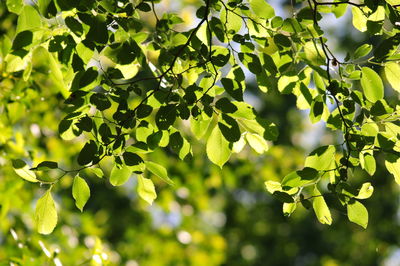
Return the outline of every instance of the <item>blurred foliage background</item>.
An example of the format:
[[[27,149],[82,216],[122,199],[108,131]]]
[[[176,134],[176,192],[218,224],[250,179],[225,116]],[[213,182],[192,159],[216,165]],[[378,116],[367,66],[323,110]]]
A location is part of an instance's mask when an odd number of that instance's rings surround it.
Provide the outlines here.
[[[398,207],[399,199],[399,188],[383,167],[383,160],[378,161],[377,173],[372,179],[361,171],[354,173],[353,182],[363,183],[367,179],[375,188],[374,196],[365,202],[370,212],[370,222],[366,230],[347,221],[345,212],[335,211],[333,215],[334,224],[330,227],[319,224],[312,211],[302,208],[290,217],[284,217],[281,210],[282,204],[265,191],[264,180],[279,180],[288,173],[302,166],[304,156],[314,147],[337,137],[321,130],[318,124],[312,125],[305,122],[308,114],[297,111],[294,96],[280,95],[272,91],[267,94],[259,94],[250,79],[247,101],[253,104],[262,116],[271,120],[279,126],[280,138],[266,155],[260,156],[248,148],[237,155],[221,170],[207,160],[204,150],[204,143],[198,142],[194,149],[193,159],[182,162],[163,149],[152,155],[165,165],[176,185],[171,187],[162,182],[156,182],[158,199],[150,206],[137,197],[135,178],[123,187],[112,187],[106,179],[100,179],[87,173],[92,194],[83,214],[76,208],[71,194],[72,176],[63,178],[54,194],[59,214],[59,222],[55,231],[49,236],[39,235],[34,229],[33,215],[35,203],[44,192],[40,187],[24,181],[15,174],[9,160],[35,153],[38,162],[50,158],[68,165],[74,165],[81,145],[79,141],[67,142],[58,138],[57,127],[63,115],[63,99],[55,97],[51,81],[46,74],[46,58],[36,57],[35,82],[41,86],[32,85],[30,89],[21,92],[19,88],[25,86],[23,79],[10,79],[2,76],[0,80],[0,265],[253,265],[398,265],[400,232]],[[365,41],[362,36],[354,36],[347,24],[350,16],[346,16],[341,24],[334,28],[330,28],[336,51],[341,54]],[[159,13],[167,9],[178,11],[188,27],[194,22],[193,13],[200,2],[193,0],[179,1],[164,1],[156,6]],[[13,34],[17,16],[7,12],[4,1],[0,1],[0,37]],[[290,1],[270,1],[282,15],[292,12]],[[103,161],[101,165],[108,175],[111,168],[111,162]],[[336,201],[328,201],[328,205],[338,205]],[[149,16],[149,28],[154,23]],[[47,84],[46,91],[39,88]]]

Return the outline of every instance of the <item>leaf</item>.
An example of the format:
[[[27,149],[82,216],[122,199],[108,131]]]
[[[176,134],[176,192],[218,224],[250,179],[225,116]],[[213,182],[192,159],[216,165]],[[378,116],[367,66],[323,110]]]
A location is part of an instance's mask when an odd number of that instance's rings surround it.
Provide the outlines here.
[[[44,171],[53,169],[57,169],[58,168],[58,164],[57,162],[49,161],[44,161],[40,163],[34,168],[35,170]]]
[[[89,171],[90,171],[98,177],[101,178],[103,178],[104,174],[101,168],[95,168],[91,167],[90,169],[89,167]]]
[[[248,132],[245,137],[250,146],[258,153],[261,154],[269,150],[269,146],[267,142],[264,138],[257,134],[250,133]]]
[[[24,0],[6,0],[6,5],[8,10],[11,12],[18,14],[20,14],[24,6]]]
[[[389,62],[385,64],[384,71],[386,77],[388,82],[389,82],[393,89],[400,93],[400,64],[395,62]]]
[[[51,194],[51,189],[48,189],[42,197],[37,201],[35,213],[35,219],[37,227],[38,232],[41,234],[48,234],[52,233],[57,223],[57,214],[54,201]]]
[[[22,10],[18,18],[16,33],[22,32],[23,31],[36,29],[41,27],[42,25],[41,21],[41,17],[34,7],[30,5],[25,5]]]
[[[31,44],[33,39],[33,35],[32,31],[26,30],[18,33],[14,39],[12,46],[13,51],[14,50],[17,50],[25,47]]]
[[[313,204],[313,208],[316,215],[320,223],[325,224],[331,225],[332,221],[331,213],[324,199],[324,198],[318,190],[316,187],[314,190],[313,197],[314,195]]]
[[[12,160],[12,163],[14,170],[18,176],[19,175],[22,178],[28,181],[33,182],[38,182],[36,175],[24,161],[19,159],[15,159],[17,160]]]
[[[148,170],[155,175],[161,178],[162,180],[170,185],[174,185],[174,182],[168,177],[167,170],[162,166],[156,163],[150,161],[146,161],[145,163]]]
[[[111,107],[111,103],[110,101],[104,94],[100,93],[94,93],[90,98],[90,103],[91,103],[96,106],[97,109],[101,111],[103,111]]]
[[[358,30],[362,32],[368,31],[367,30],[367,19],[364,15],[362,11],[357,7],[352,7],[352,16],[353,14],[352,22],[354,27]]]
[[[269,19],[275,16],[275,13],[273,7],[270,5],[264,0],[249,0],[250,6],[253,11],[257,16],[265,19]]]
[[[319,175],[318,176],[318,171],[312,168],[307,167],[303,169],[298,171],[294,171],[285,176],[283,180],[282,181],[282,187],[298,187],[315,182],[315,181]]]
[[[366,98],[367,98],[367,100],[374,103],[379,100],[383,98],[384,94],[384,90],[383,83],[380,77],[375,71],[370,68],[366,67],[363,67],[362,70],[361,84]]]
[[[326,58],[323,50],[320,45],[315,42],[311,41],[308,41],[304,46],[304,50],[306,59],[316,65],[324,65],[326,62]]]
[[[372,45],[368,44],[364,44],[359,47],[358,47],[354,53],[353,58],[356,59],[363,57],[370,53],[372,49]]]
[[[130,167],[124,165],[122,166],[118,166],[116,163],[111,170],[110,179],[109,178],[110,182],[113,186],[120,186],[126,183],[130,177],[132,173],[132,171],[130,168]]]
[[[156,198],[157,196],[154,185],[151,179],[144,178],[142,175],[139,175],[137,176],[138,180],[137,192],[139,196],[149,204],[151,205]]]
[[[90,197],[90,189],[85,180],[78,175],[76,175],[73,182],[72,193],[74,200],[75,198],[75,203],[77,207],[77,208],[81,210],[82,213],[83,209],[83,208]]]
[[[374,158],[371,154],[367,153],[360,153],[360,163],[363,169],[365,169],[368,173],[368,174],[372,176],[375,173],[376,169],[376,163]]]
[[[85,165],[89,163],[94,159],[97,152],[97,146],[95,142],[93,141],[87,142],[80,152],[77,160],[80,165]]]
[[[397,155],[389,154],[389,153],[385,155],[385,165],[388,171],[394,176],[396,183],[400,185],[400,157],[396,156]]]
[[[308,167],[313,168],[317,170],[323,171],[324,170],[330,170],[334,164],[334,158],[336,150],[334,145],[329,145],[329,146],[325,146],[317,148],[317,149],[310,153],[310,154],[306,159],[305,163],[305,167]]]
[[[206,151],[207,155],[211,162],[212,162],[217,165],[222,169],[222,166],[228,161],[231,154],[230,142],[225,139],[221,132],[219,127],[215,126],[210,135],[207,141],[206,147]]]
[[[358,199],[365,199],[369,198],[373,194],[374,188],[371,184],[370,182],[366,182],[368,183],[364,183],[360,189],[358,195],[355,197]]]
[[[289,217],[295,210],[297,206],[297,203],[283,203],[283,212],[284,216]]]
[[[368,212],[364,205],[358,201],[354,200],[353,202],[348,204],[347,207],[347,212],[348,218],[350,221],[359,225],[366,229],[368,224]]]

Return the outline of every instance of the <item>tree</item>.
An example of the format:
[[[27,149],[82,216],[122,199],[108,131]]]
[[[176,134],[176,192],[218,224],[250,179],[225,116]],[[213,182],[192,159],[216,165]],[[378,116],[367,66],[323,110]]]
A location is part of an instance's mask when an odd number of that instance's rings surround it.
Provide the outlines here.
[[[256,94],[260,91],[270,97],[276,94],[295,96],[297,109],[308,110],[311,123],[322,121],[334,138],[311,152],[299,168],[283,172],[283,179],[265,181],[266,190],[283,203],[283,213],[289,216],[301,205],[314,211],[320,223],[332,224],[331,208],[345,212],[349,220],[365,228],[368,224],[368,212],[362,201],[370,197],[374,189],[370,182],[359,182],[359,168],[372,176],[377,170],[377,160],[384,160],[385,166],[399,184],[398,110],[399,74],[399,2],[395,0],[379,1],[292,1],[293,14],[285,18],[276,15],[273,7],[263,0],[239,1],[223,1],[207,0],[195,3],[197,18],[183,26],[184,18],[173,13],[157,11],[158,1],[39,1],[33,5],[9,0],[2,16],[2,29],[5,33],[1,40],[3,107],[1,121],[4,130],[2,134],[3,154],[17,175],[46,189],[36,203],[35,212],[36,227],[39,233],[48,234],[54,230],[59,215],[53,200],[58,190],[71,188],[76,207],[82,211],[93,192],[87,180],[106,177],[112,186],[121,186],[134,177],[137,183],[137,195],[150,204],[157,198],[155,184],[162,186],[153,175],[172,186],[176,181],[168,173],[162,151],[189,164],[199,140],[205,142],[202,148],[211,162],[222,168],[233,154],[240,153],[247,144],[258,154],[265,154],[274,145],[280,146],[278,135],[280,121],[269,121],[244,100],[245,92]],[[342,59],[332,48],[321,24],[328,13],[340,18],[350,9],[353,27],[370,38],[353,49]],[[18,182],[3,190],[12,194],[22,185]],[[5,198],[1,210],[6,214],[11,202]],[[250,87],[250,79],[254,79],[257,85],[256,91]],[[33,138],[23,137],[29,131]]]

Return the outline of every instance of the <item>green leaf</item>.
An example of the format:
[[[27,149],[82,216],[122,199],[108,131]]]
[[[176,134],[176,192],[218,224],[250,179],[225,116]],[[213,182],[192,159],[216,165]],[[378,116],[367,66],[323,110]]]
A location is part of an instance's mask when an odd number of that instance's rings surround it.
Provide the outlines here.
[[[215,126],[210,135],[207,141],[206,147],[206,151],[207,155],[211,162],[212,162],[217,165],[221,168],[229,159],[231,152],[230,142],[225,139],[223,135],[218,126]]]
[[[366,67],[363,67],[362,70],[361,84],[366,98],[371,102],[375,103],[377,101],[383,98],[384,94],[384,90],[383,83],[380,77],[375,71],[370,68]]]
[[[327,170],[334,168],[335,157],[335,153],[336,151],[335,146],[331,145],[327,146],[325,146],[317,148],[317,149],[310,153],[310,154],[306,159],[305,163],[305,167],[309,167],[318,170],[322,171]]]
[[[48,189],[42,197],[37,201],[35,213],[35,219],[37,227],[38,232],[41,234],[48,234],[52,233],[57,223],[57,214],[54,201],[51,194],[51,189]]]
[[[372,49],[372,45],[368,44],[364,44],[359,47],[358,47],[354,53],[353,58],[356,59],[363,57],[370,53]]]
[[[57,162],[49,161],[44,161],[40,163],[33,169],[40,171],[44,171],[53,169],[57,169],[58,168],[58,164]]]
[[[282,187],[298,187],[315,182],[319,175],[318,176],[318,171],[312,168],[307,167],[303,169],[298,171],[294,171],[285,176],[283,180],[282,181]]]
[[[88,171],[90,171],[98,177],[101,178],[105,177],[104,176],[104,174],[101,168],[96,168],[92,167],[88,169],[90,170]]]
[[[368,224],[368,212],[364,205],[358,201],[354,200],[353,202],[348,204],[347,207],[347,212],[348,218],[350,221],[359,225],[366,229]]]
[[[362,153],[361,151],[360,156],[360,161],[361,167],[367,171],[370,176],[371,174],[371,176],[375,173],[376,169],[376,163],[374,158],[373,155],[372,155],[368,153]]]
[[[190,118],[190,127],[193,134],[198,140],[202,138],[206,134],[212,120],[212,119],[203,113],[202,114],[198,116],[195,119],[192,115]]]
[[[139,196],[149,204],[151,205],[156,198],[157,196],[155,189],[155,187],[151,179],[144,178],[142,175],[139,175],[137,176],[138,180],[137,192]]]
[[[18,33],[14,39],[12,46],[13,51],[14,50],[17,50],[25,47],[31,44],[33,39],[33,35],[32,31],[26,30]]]
[[[170,185],[174,185],[174,183],[168,176],[167,170],[163,166],[156,163],[150,161],[146,161],[145,163],[148,170],[155,175],[161,178],[162,180]]]
[[[40,13],[45,16],[47,15],[47,10],[49,5],[51,1],[52,0],[38,0],[38,5]]]
[[[94,159],[97,152],[97,146],[95,142],[93,141],[87,142],[80,152],[77,160],[80,165],[85,165],[89,163]]]
[[[76,175],[73,182],[72,193],[76,205],[79,210],[83,211],[83,208],[90,197],[90,189],[85,180],[78,175]]]
[[[118,166],[116,163],[111,170],[110,179],[109,178],[110,182],[113,186],[120,186],[126,183],[130,177],[132,173],[132,171],[130,167],[124,165],[122,166]]]
[[[248,132],[245,137],[250,146],[258,153],[261,154],[269,150],[269,146],[267,142],[264,138],[257,134],[250,133]]]
[[[367,29],[367,19],[361,10],[357,7],[352,7],[352,16],[353,14],[352,22],[354,27],[358,30],[362,32],[365,32]]]
[[[89,31],[86,36],[86,39],[93,41],[100,44],[106,44],[108,40],[108,36],[107,23],[98,19],[93,19],[93,20],[90,26]]]
[[[387,80],[394,90],[396,90],[399,94],[400,92],[400,64],[395,62],[389,62],[385,64],[384,71]]]
[[[283,212],[284,216],[289,217],[295,210],[297,206],[297,203],[293,203],[295,202],[291,203],[283,203]]]
[[[36,29],[41,27],[42,25],[41,21],[41,17],[34,7],[30,5],[25,5],[22,10],[18,18],[16,33],[22,32],[23,31]]]
[[[74,18],[70,16],[69,16],[65,18],[65,22],[68,28],[74,33],[78,36],[81,36],[83,32],[83,27],[81,23],[77,20]]]
[[[313,208],[316,215],[320,223],[325,224],[331,225],[332,221],[331,213],[324,199],[324,198],[318,190],[316,187],[314,190],[313,197],[314,195],[313,204]]]
[[[368,183],[364,183],[360,189],[358,195],[355,197],[358,199],[365,199],[369,198],[373,194],[374,188],[371,184],[370,182],[366,182]]]
[[[12,160],[12,163],[15,173],[24,179],[31,182],[38,182],[36,175],[24,161],[19,159],[15,159],[17,160]]]
[[[6,0],[6,5],[8,10],[11,12],[18,14],[20,14],[24,6],[24,0]]]
[[[270,5],[264,0],[249,0],[250,6],[253,11],[257,16],[265,19],[269,19],[275,16],[275,13],[273,7]]]
[[[326,62],[326,58],[323,50],[320,45],[315,42],[311,41],[308,41],[304,46],[304,50],[306,59],[316,65],[324,65]]]
[[[94,93],[90,98],[90,103],[91,103],[96,106],[97,109],[101,111],[103,111],[111,107],[111,103],[110,101],[104,94],[100,93]]]
[[[400,157],[389,153],[388,152],[385,156],[385,165],[388,171],[394,176],[396,183],[400,185]]]

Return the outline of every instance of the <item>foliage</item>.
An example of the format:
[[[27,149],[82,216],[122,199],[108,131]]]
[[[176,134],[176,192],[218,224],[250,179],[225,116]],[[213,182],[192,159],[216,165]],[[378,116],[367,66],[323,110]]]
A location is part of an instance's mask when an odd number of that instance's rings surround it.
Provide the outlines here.
[[[195,162],[199,142],[211,162],[222,169],[233,156],[237,160],[243,153],[248,154],[246,144],[259,155],[279,150],[283,138],[279,120],[269,119],[245,100],[247,93],[264,94],[271,97],[275,94],[295,97],[298,110],[308,110],[310,123],[320,123],[335,136],[330,142],[317,147],[294,169],[286,169],[280,178],[260,180],[258,185],[282,202],[284,216],[294,215],[302,207],[313,209],[319,223],[332,225],[334,219],[331,210],[345,212],[350,221],[366,228],[370,219],[363,200],[372,196],[374,188],[370,181],[359,182],[360,168],[373,177],[379,170],[379,161],[383,158],[386,168],[400,185],[400,159],[398,118],[400,14],[400,2],[394,0],[366,1],[292,1],[294,12],[287,18],[277,16],[273,7],[264,0],[234,1],[207,0],[194,4],[196,19],[188,22],[181,16],[171,12],[159,13],[156,8],[158,1],[70,1],[60,0],[38,1],[32,5],[20,0],[7,0],[1,30],[5,32],[0,40],[2,110],[0,123],[2,152],[8,166],[3,175],[16,175],[43,188],[36,204],[34,216],[38,233],[51,234],[65,208],[61,201],[62,212],[58,211],[54,199],[66,189],[81,212],[95,194],[94,184],[121,186],[136,183],[137,195],[150,205],[157,200],[157,190],[165,191],[172,190],[184,181],[174,178],[171,160],[179,159],[189,166]],[[331,13],[337,18],[344,16],[347,10],[351,10],[353,28],[370,37],[368,42],[360,44],[342,59],[330,47],[327,34],[321,27],[324,17]],[[4,191],[11,195],[25,184],[10,178]],[[1,198],[2,216],[6,216],[12,202],[7,196]],[[258,84],[256,93],[249,84],[251,78]],[[216,250],[225,248],[220,240],[215,240]],[[94,254],[100,250],[98,242],[93,249]],[[215,264],[222,260],[216,255]]]

